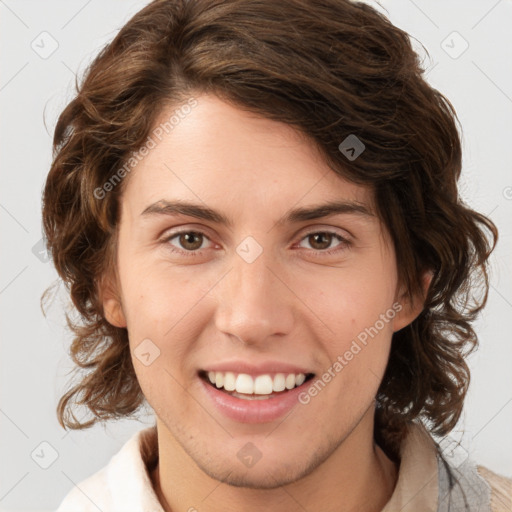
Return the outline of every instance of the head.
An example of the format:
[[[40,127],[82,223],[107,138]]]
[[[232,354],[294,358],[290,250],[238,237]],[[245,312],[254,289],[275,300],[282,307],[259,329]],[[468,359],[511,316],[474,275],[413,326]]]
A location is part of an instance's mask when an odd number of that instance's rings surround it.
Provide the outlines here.
[[[428,421],[434,434],[448,434],[460,417],[470,375],[465,358],[478,342],[471,324],[487,298],[487,261],[498,236],[491,221],[462,203],[456,187],[461,171],[461,148],[454,107],[427,83],[407,35],[364,3],[334,0],[315,5],[302,1],[154,1],[134,16],[90,65],[76,95],[59,117],[54,136],[54,158],[44,192],[43,218],[48,248],[81,318],[71,326],[76,334],[70,350],[78,369],[77,380],[59,401],[58,416],[63,427],[85,428],[96,422],[133,415],[146,401],[188,454],[210,475],[223,479],[230,468],[227,452],[256,439],[269,465],[282,483],[306,473],[328,456],[370,410],[375,421],[375,436],[393,459],[408,422],[418,418]],[[267,426],[220,421],[201,401],[204,374],[219,364],[232,361],[281,361],[305,370],[313,382],[323,380],[316,392],[308,393],[271,436]],[[77,404],[87,406],[93,417],[80,422],[74,413]],[[329,203],[343,207],[311,215],[304,211]],[[232,484],[248,484],[240,475],[232,475]],[[201,217],[189,207],[185,203],[203,206]]]

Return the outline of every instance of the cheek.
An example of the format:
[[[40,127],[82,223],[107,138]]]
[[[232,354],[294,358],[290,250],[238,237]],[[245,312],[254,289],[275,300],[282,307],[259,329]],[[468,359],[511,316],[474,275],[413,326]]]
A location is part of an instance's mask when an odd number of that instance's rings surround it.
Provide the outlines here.
[[[189,271],[186,277],[175,269],[172,273],[156,264],[143,266],[134,264],[129,267],[139,269],[133,278],[125,276],[127,285],[123,289],[130,346],[136,375],[144,395],[151,406],[160,417],[164,417],[169,408],[185,414],[187,406],[182,386],[196,378],[189,362],[197,348],[197,344],[210,313],[211,305],[205,296],[211,286],[201,280],[194,281]]]
[[[316,290],[311,295],[310,300],[319,317],[323,319],[334,335],[339,334],[346,336],[355,336],[376,323],[382,315],[388,312],[388,316],[393,315],[393,308],[395,279],[387,279],[380,273],[376,273],[369,270],[358,271],[352,269],[346,272],[340,272],[338,276],[331,276],[322,282],[311,280],[307,285],[310,290]],[[383,329],[379,322],[379,330]]]
[[[387,268],[380,262],[375,262],[371,265],[364,265],[359,268],[341,269],[328,280],[311,280],[307,284],[315,293],[311,296],[312,304],[316,314],[329,327],[322,329],[322,347],[327,356],[326,370],[337,376],[335,386],[348,391],[337,398],[346,404],[353,399],[357,404],[359,399],[373,395],[378,387],[388,360],[393,328],[392,321],[397,311],[393,306],[396,277],[392,267]]]
[[[200,294],[202,289],[200,281],[193,283],[191,273],[181,272],[160,259],[134,255],[132,256],[128,255],[119,265],[119,270],[123,293],[123,300],[129,327],[140,329],[146,324],[154,331],[162,333],[171,328],[177,317],[183,316]]]
[[[144,340],[148,339],[157,346],[161,354],[160,361],[165,359],[170,368],[179,366],[181,360],[194,346],[194,340],[198,338],[201,327],[201,318],[206,317],[203,310],[208,301],[202,299],[210,287],[202,280],[194,281],[190,273],[179,272],[157,262],[149,263],[133,259],[126,261],[124,266],[120,266],[120,277],[123,284],[123,307],[126,318],[132,354]]]

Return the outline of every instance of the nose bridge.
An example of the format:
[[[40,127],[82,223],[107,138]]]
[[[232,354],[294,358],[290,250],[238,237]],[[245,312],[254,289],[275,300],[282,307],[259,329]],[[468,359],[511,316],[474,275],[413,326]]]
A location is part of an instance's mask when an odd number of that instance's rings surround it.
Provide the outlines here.
[[[252,261],[239,254],[234,254],[232,267],[218,291],[217,328],[224,333],[233,335],[248,343],[256,343],[264,341],[270,336],[277,334],[285,334],[291,330],[293,322],[293,298],[281,280],[275,275],[280,273],[272,263],[272,256],[269,251],[262,251],[260,255]]]

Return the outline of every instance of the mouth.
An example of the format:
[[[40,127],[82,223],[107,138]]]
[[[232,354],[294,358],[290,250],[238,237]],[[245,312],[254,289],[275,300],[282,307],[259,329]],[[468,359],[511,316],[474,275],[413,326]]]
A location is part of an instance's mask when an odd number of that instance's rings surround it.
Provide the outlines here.
[[[305,384],[314,377],[315,373],[300,373],[296,374],[292,373],[280,373],[251,375],[242,373],[211,371],[207,372],[203,370],[199,372],[199,377],[209,386],[230,396],[244,400],[266,400],[273,399],[284,396],[289,392]]]

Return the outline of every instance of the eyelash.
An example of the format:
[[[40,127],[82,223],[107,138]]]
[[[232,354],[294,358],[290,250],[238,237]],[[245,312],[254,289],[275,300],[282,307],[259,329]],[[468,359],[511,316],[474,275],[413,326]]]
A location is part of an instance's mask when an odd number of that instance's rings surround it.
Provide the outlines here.
[[[351,247],[351,242],[336,232],[328,230],[320,230],[316,231],[312,231],[305,234],[300,240],[301,241],[315,234],[324,234],[331,235],[339,240],[340,244],[334,249],[316,250],[311,248],[312,253],[316,253],[321,257],[324,255],[331,256]],[[176,232],[171,235],[164,238],[161,242],[169,245],[171,252],[194,257],[199,255],[202,250],[200,249],[192,251],[182,250],[177,248],[169,243],[171,240],[184,234],[193,234],[200,235],[209,240],[209,238],[204,232],[189,229]]]

